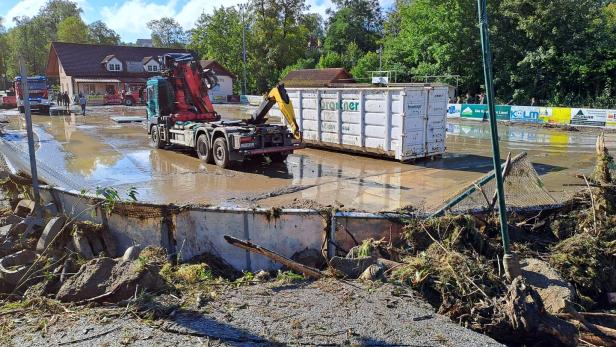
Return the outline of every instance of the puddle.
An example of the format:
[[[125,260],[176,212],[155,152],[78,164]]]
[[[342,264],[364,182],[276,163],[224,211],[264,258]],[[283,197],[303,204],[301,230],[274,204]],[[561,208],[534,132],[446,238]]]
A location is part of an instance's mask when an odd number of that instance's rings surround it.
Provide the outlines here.
[[[290,156],[285,164],[271,164],[264,160],[253,160],[228,171],[201,162],[190,151],[174,150],[160,150],[151,148],[144,124],[117,124],[108,117],[113,116],[136,115],[145,112],[143,107],[130,108],[114,106],[91,109],[87,116],[33,116],[37,138],[37,160],[74,189],[114,186],[121,191],[134,186],[138,189],[140,200],[156,202],[201,203],[229,206],[288,206],[296,199],[312,199],[323,205],[343,204],[345,208],[370,211],[386,211],[408,206],[429,209],[492,169],[488,123],[455,120],[448,125],[447,154],[439,160],[405,164],[393,161],[312,149],[301,150]],[[510,125],[499,125],[502,158],[509,150],[515,154],[526,151],[549,190],[558,197],[570,194],[572,188],[562,186],[567,183],[580,183],[574,176],[578,172],[589,173],[594,163],[594,146],[596,134],[589,132],[574,132]],[[3,113],[10,121],[4,139],[26,150],[23,118],[9,113]],[[229,119],[247,118],[254,108],[232,105],[217,105],[217,111]],[[606,136],[608,148],[612,149],[616,143],[613,133]],[[281,194],[267,194],[277,191]]]

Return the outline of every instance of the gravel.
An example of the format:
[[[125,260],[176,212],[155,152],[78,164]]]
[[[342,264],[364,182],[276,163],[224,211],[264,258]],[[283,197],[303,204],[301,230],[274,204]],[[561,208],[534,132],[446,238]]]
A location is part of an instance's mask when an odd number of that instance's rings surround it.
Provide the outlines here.
[[[109,309],[95,308],[81,314],[67,314],[46,327],[46,332],[31,328],[40,324],[40,316],[21,317],[13,330],[12,343],[16,345],[43,346],[64,344],[70,342],[76,346],[106,345],[111,346],[128,343],[136,345],[154,345],[158,346],[200,344],[232,346],[257,345],[343,345],[380,346],[420,345],[427,346],[496,346],[501,345],[488,337],[462,327],[435,313],[430,306],[405,288],[387,284],[367,284],[326,279],[321,281],[286,284],[279,282],[271,282],[254,285],[230,286],[215,298],[201,303],[187,304],[191,300],[185,300],[183,306],[164,318],[149,322],[127,315],[110,318]],[[125,310],[119,307],[116,311],[121,313]]]

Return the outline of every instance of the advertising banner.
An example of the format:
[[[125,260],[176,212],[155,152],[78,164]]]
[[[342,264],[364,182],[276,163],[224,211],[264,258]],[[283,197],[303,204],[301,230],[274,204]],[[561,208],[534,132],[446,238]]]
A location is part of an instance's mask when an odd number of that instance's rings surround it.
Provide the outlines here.
[[[606,110],[606,122],[605,126],[609,128],[616,128],[616,110]]]
[[[605,126],[606,122],[607,114],[606,110],[600,109],[591,109],[575,108],[571,108],[571,125]]]
[[[461,117],[465,118],[482,119],[488,119],[488,109],[487,105],[483,104],[478,105],[470,104],[462,104],[461,111]],[[503,105],[496,105],[496,116],[498,120],[510,120],[510,114],[511,106]]]
[[[510,117],[511,122],[529,122],[536,123],[541,121],[539,117],[540,111],[540,107],[524,106],[511,106]]]
[[[452,118],[459,118],[461,115],[462,104],[448,104],[448,106],[447,117]]]

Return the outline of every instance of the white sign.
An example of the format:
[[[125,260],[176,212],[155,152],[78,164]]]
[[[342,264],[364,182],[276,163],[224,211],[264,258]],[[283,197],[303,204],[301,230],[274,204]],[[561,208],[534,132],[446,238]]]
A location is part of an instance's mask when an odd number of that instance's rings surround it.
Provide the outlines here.
[[[513,122],[517,121],[524,122],[539,122],[540,107],[524,106],[512,106],[510,113],[510,120]]]
[[[571,125],[584,125],[601,126],[605,126],[607,115],[606,110],[600,109],[571,108]]]
[[[462,105],[460,104],[448,104],[447,117],[452,118],[457,118],[461,117],[461,111]]]

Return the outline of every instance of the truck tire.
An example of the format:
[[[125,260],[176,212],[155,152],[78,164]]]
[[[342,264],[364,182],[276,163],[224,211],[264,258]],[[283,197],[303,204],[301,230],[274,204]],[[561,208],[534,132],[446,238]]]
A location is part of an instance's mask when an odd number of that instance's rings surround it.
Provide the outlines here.
[[[215,163],[218,166],[225,169],[230,166],[230,161],[228,148],[227,143],[225,137],[220,137],[215,139],[212,150]]]
[[[198,156],[201,160],[209,164],[214,163],[214,160],[211,146],[209,145],[209,141],[206,134],[200,134],[197,139],[195,148]]]
[[[164,143],[160,138],[159,127],[155,125],[151,127],[151,139],[153,143],[156,148],[160,149],[164,148],[165,144]]]
[[[133,106],[133,102],[132,98],[128,97],[130,98],[126,98],[124,103],[126,107],[127,106]]]
[[[287,158],[288,157],[288,153],[283,152],[279,152],[277,153],[273,153],[269,155],[270,160],[275,163],[280,163],[284,162]]]

